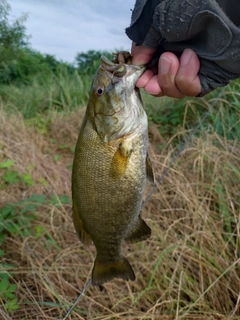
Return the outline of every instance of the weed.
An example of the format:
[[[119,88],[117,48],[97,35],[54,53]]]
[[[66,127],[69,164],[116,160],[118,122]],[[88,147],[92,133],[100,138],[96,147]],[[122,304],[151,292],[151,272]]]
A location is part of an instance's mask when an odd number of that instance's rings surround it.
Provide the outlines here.
[[[43,237],[47,232],[49,244],[59,248],[50,234],[49,234],[44,226],[38,224],[34,229],[32,225],[32,221],[40,219],[39,218],[38,210],[43,206],[49,204],[60,207],[64,203],[70,203],[70,200],[68,196],[60,196],[52,195],[50,199],[49,199],[44,195],[33,194],[32,196],[17,202],[9,204],[0,209],[0,246],[3,248],[9,237],[14,238],[26,238],[33,235],[37,239]],[[7,270],[9,265],[0,261],[0,300],[6,311],[10,312],[19,309],[18,300],[16,293],[17,287],[16,283],[11,283],[13,279],[12,275]],[[2,258],[6,256],[7,253],[1,249],[0,254]],[[15,270],[14,265],[10,265],[11,269]],[[7,162],[9,166],[11,162]]]
[[[13,171],[14,161],[10,159],[7,159],[7,160],[0,163],[0,170],[4,170],[4,175],[3,173],[2,178],[3,182],[0,185],[1,188],[5,188],[8,185],[12,185],[21,182],[28,186],[30,186],[34,185],[34,181],[33,180],[30,172],[28,172],[21,174],[18,171],[14,170]],[[30,166],[28,169],[31,170]]]
[[[18,304],[18,299],[16,295],[17,285],[18,284],[12,283],[10,281],[10,275],[8,274],[1,273],[1,269],[0,271],[0,297],[1,305],[3,305],[6,311],[11,312],[20,308]]]
[[[145,106],[150,124],[152,123],[157,124],[161,135],[167,137],[172,137],[178,133],[182,129],[189,129],[196,125],[202,117],[203,115],[212,103],[219,91],[210,94],[207,100],[194,98],[190,100],[187,98],[180,100],[176,100],[165,98],[156,103],[156,98],[151,97],[143,93],[144,106]],[[229,90],[225,90],[225,91],[218,102],[216,107],[210,112],[206,121],[201,125],[203,130],[199,132],[211,129],[212,131],[229,140],[233,140],[235,139],[240,140],[240,104],[238,98],[238,94],[240,83],[239,81],[235,81],[229,86]]]

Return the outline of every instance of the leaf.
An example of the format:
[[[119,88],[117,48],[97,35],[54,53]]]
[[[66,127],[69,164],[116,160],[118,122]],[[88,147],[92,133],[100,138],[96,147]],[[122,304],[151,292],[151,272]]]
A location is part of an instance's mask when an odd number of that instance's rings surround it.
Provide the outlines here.
[[[17,304],[15,302],[14,305],[10,305],[9,309],[8,307],[9,311],[17,310],[21,307]]]
[[[37,225],[35,228],[36,234],[35,233],[36,238],[39,238],[43,236],[46,231],[46,228],[41,225]]]
[[[68,149],[70,147],[68,145],[64,144],[62,145],[61,145],[57,148],[62,149]]]
[[[59,198],[62,204],[71,204],[71,198],[69,196],[65,195],[60,195]]]
[[[47,180],[44,179],[40,177],[41,178],[36,179],[38,180],[36,181],[42,185],[47,186],[48,184]]]
[[[5,298],[8,299],[14,299],[15,298],[15,294],[11,292],[8,292],[8,291],[4,293]]]
[[[18,171],[13,171],[13,172],[8,169],[7,170],[3,176],[2,179],[6,182],[10,184],[13,184],[19,182],[19,175]]]
[[[35,194],[32,195],[32,196],[26,199],[25,198],[26,202],[35,202],[35,203],[40,205],[42,204],[46,204],[48,202],[46,196],[42,194],[41,195]]]
[[[54,205],[69,204],[71,203],[70,197],[66,195],[63,195],[57,196],[53,194],[51,197],[51,203]]]
[[[12,292],[16,291],[17,287],[17,285],[15,282],[14,284],[10,284],[9,287],[8,292]]]
[[[17,298],[16,296],[13,300],[9,301],[9,303],[7,304],[14,305],[16,304],[18,299]]]
[[[24,173],[26,174],[22,174],[21,177],[22,181],[29,186],[35,185],[34,184],[34,180],[33,182],[32,177],[30,173]]]
[[[0,282],[0,292],[4,293],[7,289],[9,285],[9,280],[7,276],[5,276],[5,278],[4,276]]]
[[[20,213],[23,214],[29,212],[33,212],[37,209],[36,208],[42,205],[47,203],[48,201],[45,195],[43,195],[33,194],[33,195],[17,203],[21,206]]]
[[[15,205],[9,204],[8,205],[1,209],[0,212],[2,216],[4,219],[12,217],[16,214],[16,208],[13,206]]]
[[[8,311],[11,311],[19,309],[19,305],[17,304],[18,300],[18,299],[19,298],[15,297],[11,300],[7,301],[6,306],[5,306]]]
[[[4,162],[1,162],[0,164],[0,168],[9,168],[13,166],[14,165],[14,161],[9,159]]]

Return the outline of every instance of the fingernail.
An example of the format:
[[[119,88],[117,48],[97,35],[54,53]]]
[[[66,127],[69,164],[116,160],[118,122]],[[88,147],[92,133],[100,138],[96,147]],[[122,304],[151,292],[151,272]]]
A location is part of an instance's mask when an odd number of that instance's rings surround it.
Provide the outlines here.
[[[172,62],[171,61],[171,60],[165,57],[161,57],[160,60],[160,73],[163,74],[168,74],[170,70]]]
[[[190,61],[192,57],[193,53],[193,51],[189,49],[186,49],[183,53],[180,60],[181,66],[183,66],[187,65]]]

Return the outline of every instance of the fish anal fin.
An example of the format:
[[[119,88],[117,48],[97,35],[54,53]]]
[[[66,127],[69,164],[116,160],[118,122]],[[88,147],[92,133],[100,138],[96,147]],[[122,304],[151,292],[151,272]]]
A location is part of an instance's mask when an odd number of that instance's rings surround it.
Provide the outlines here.
[[[115,261],[111,262],[102,262],[97,255],[92,272],[92,284],[95,285],[100,285],[106,282],[110,281],[114,278],[120,278],[124,280],[130,280],[134,281],[135,277],[134,272],[128,260],[124,257],[122,257]]]
[[[74,226],[78,236],[82,243],[88,245],[92,243],[92,240],[90,235],[84,228],[82,220],[76,207],[73,201],[73,206],[72,211],[73,209],[73,214],[72,214]]]
[[[132,230],[127,236],[125,239],[126,242],[131,243],[132,243],[145,240],[149,238],[151,235],[151,230],[150,228],[140,216],[139,216],[138,220],[136,224]]]
[[[130,157],[133,150],[131,146],[132,145],[125,142],[123,142],[119,144],[118,148],[113,157],[110,169],[110,177],[115,178],[113,179],[121,178],[124,174],[127,168],[128,162]]]
[[[155,184],[155,179],[152,163],[149,155],[147,152],[146,161],[146,173],[148,181],[152,183],[153,184]]]

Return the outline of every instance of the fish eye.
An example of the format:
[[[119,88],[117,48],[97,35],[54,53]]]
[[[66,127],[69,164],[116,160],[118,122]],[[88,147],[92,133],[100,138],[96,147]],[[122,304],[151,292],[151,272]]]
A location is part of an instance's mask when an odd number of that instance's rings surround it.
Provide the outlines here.
[[[104,87],[102,86],[98,86],[96,89],[96,93],[99,97],[100,96],[104,93]]]

